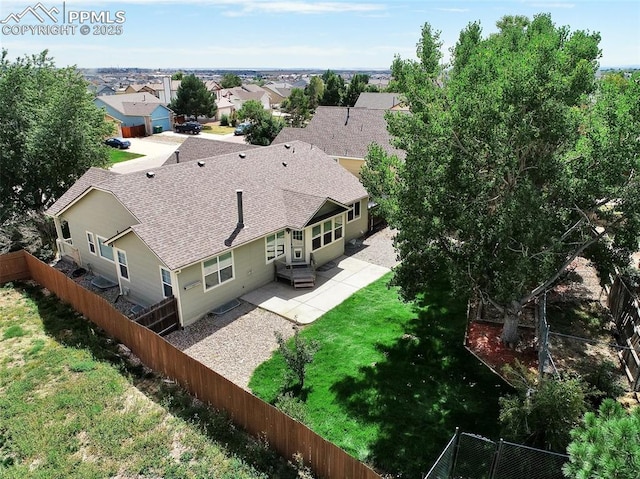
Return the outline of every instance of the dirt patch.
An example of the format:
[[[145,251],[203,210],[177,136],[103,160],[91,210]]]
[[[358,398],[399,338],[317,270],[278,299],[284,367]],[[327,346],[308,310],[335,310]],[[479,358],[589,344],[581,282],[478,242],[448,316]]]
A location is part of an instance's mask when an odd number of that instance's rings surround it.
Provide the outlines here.
[[[509,364],[514,364],[516,360],[524,364],[531,369],[536,369],[538,364],[535,342],[535,336],[532,330],[521,329],[521,340],[517,348],[511,349],[505,346],[501,340],[502,325],[486,322],[481,322],[477,321],[470,324],[467,334],[467,347],[479,357],[484,362],[497,372],[501,371],[504,365]]]

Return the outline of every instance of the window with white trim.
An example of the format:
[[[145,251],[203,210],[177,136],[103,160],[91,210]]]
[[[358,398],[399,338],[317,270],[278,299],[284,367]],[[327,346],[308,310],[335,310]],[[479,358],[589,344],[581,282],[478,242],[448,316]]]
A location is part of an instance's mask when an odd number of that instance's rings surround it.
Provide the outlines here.
[[[359,200],[351,205],[350,204],[350,208],[347,213],[347,222],[350,222],[360,218],[361,214],[361,205]]]
[[[285,234],[284,229],[272,235],[270,235],[265,238],[266,244],[266,259],[267,263],[268,263],[280,257],[285,255]]]
[[[119,277],[129,280],[129,276],[128,265],[127,261],[126,252],[121,250],[117,250],[118,269]]]
[[[88,245],[90,253],[96,255],[96,248],[95,241],[93,233],[89,232],[86,233],[87,237]]]
[[[100,257],[108,260],[114,263],[114,259],[113,248],[110,246],[105,244],[106,239],[96,235],[98,242],[98,246]]]
[[[234,278],[233,269],[233,256],[231,251],[203,262],[204,289],[206,291],[216,287],[221,284]]]
[[[292,234],[292,239],[296,241],[302,241],[303,239],[303,231],[299,230],[294,230],[290,233]]]
[[[160,266],[161,277],[161,281],[163,293],[163,297],[166,298],[173,296],[173,292],[171,276],[171,272],[161,267]]]
[[[312,250],[314,251],[327,245],[343,237],[343,222],[342,215],[341,215],[334,218],[326,220],[312,227]]]

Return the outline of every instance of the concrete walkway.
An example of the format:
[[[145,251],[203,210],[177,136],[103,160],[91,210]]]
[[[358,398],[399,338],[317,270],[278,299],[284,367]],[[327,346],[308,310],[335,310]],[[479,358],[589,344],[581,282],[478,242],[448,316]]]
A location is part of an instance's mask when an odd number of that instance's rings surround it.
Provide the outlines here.
[[[286,282],[273,282],[263,287],[245,294],[241,299],[301,324],[309,324],[345,300],[357,291],[378,279],[391,270],[383,266],[376,265],[351,257],[343,256],[316,271],[316,286],[312,289],[295,289]]]

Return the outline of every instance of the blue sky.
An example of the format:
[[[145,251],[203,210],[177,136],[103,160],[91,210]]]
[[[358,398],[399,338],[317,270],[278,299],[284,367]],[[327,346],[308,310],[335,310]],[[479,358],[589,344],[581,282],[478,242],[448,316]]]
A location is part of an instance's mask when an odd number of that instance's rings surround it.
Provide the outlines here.
[[[48,49],[59,66],[75,64],[80,67],[206,68],[333,68],[389,69],[395,53],[404,58],[415,58],[415,46],[425,21],[441,32],[445,60],[459,33],[469,22],[480,20],[485,35],[495,31],[495,22],[506,13],[530,16],[544,12],[551,13],[555,25],[568,25],[573,29],[601,32],[602,67],[640,65],[640,1],[550,0],[457,1],[381,0],[134,0],[124,1],[74,0],[59,1],[40,0],[43,7],[49,11],[55,7],[60,12],[104,12],[102,19],[115,20],[117,11],[124,20],[120,34],[105,35],[97,23],[84,22],[92,30],[86,35],[80,34],[78,22],[74,34],[40,35],[19,31],[18,26],[54,25],[50,19],[41,24],[30,12],[18,21],[10,19],[0,27],[8,27],[0,36],[0,42],[12,58]],[[0,0],[0,22],[12,14],[19,14],[27,7],[37,5],[38,1]]]

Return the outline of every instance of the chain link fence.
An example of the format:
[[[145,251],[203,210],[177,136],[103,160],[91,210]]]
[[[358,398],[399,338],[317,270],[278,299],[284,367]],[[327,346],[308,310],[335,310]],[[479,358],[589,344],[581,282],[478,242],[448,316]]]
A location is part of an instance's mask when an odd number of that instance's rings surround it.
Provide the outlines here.
[[[568,456],[504,441],[495,442],[481,436],[462,432],[457,431],[425,478],[423,479],[563,479],[562,466],[568,460]]]

